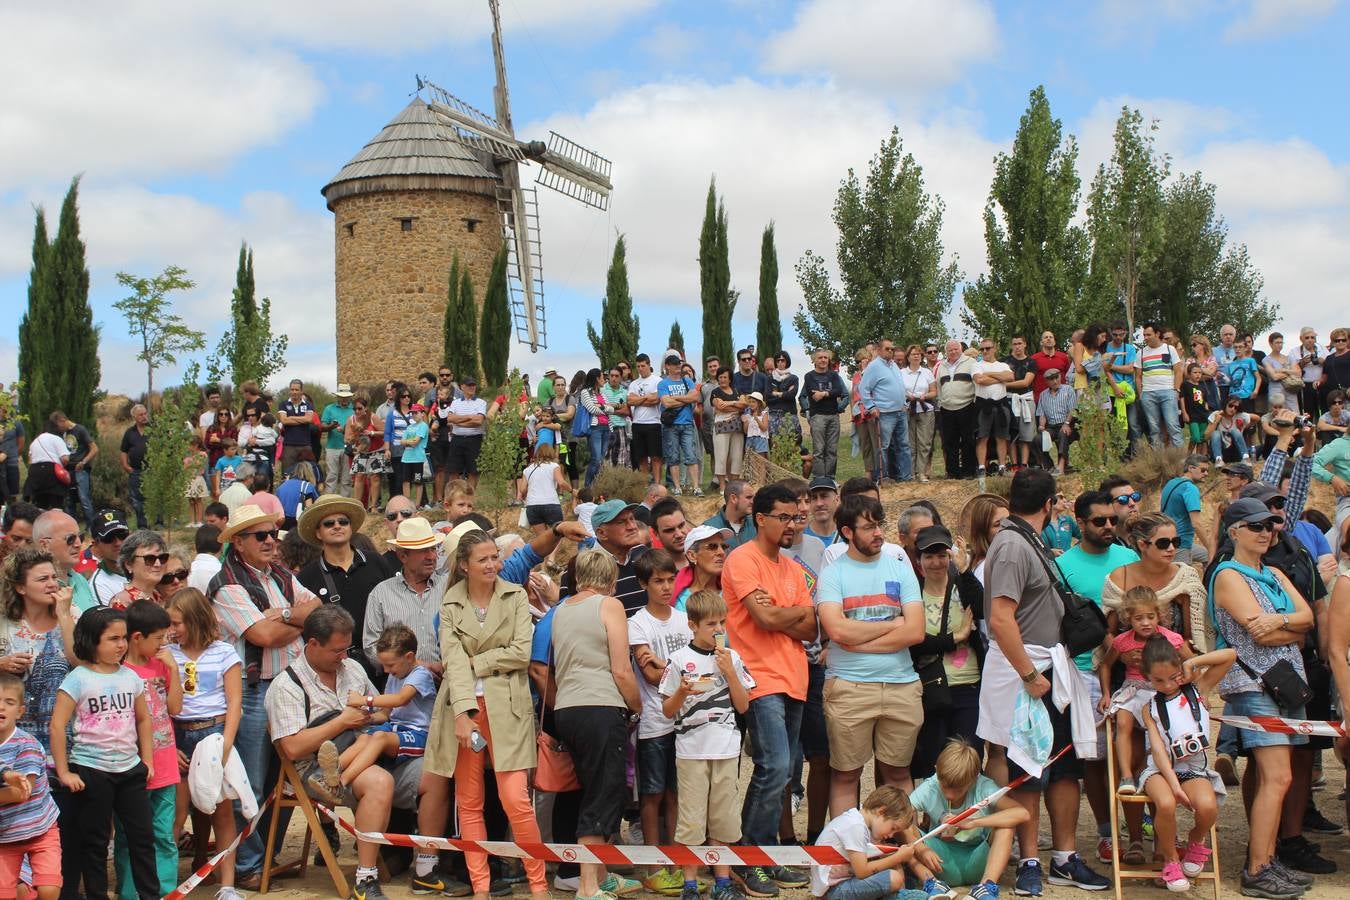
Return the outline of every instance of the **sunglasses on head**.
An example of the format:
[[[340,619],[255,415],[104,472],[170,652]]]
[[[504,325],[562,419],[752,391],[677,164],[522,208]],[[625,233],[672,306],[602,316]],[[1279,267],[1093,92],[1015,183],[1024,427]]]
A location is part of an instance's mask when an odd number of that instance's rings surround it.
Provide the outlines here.
[[[1087,519],[1095,528],[1101,528],[1109,523],[1113,525],[1117,524],[1119,520],[1119,516],[1115,515],[1107,515],[1103,516],[1095,516]]]
[[[348,527],[351,521],[346,517],[335,517],[337,518],[325,519],[320,523],[320,527],[327,529],[334,527]]]
[[[1175,548],[1180,549],[1181,546],[1180,539],[1175,537],[1170,538],[1166,537],[1152,540],[1141,540],[1140,543],[1149,544],[1161,551],[1165,551]]]
[[[1283,524],[1283,517],[1274,517],[1263,521],[1242,523],[1243,527],[1255,533],[1273,532],[1276,526]]]
[[[415,514],[415,510],[401,510],[399,511],[386,513],[385,517],[387,521],[393,522],[399,519],[409,519]]]
[[[1142,492],[1135,491],[1127,494],[1122,494],[1114,497],[1114,502],[1123,506],[1133,502],[1138,503],[1142,498]]]
[[[274,529],[264,531],[243,533],[238,537],[245,538],[251,537],[259,543],[263,543],[269,540],[276,540],[280,532]]]
[[[166,552],[156,554],[135,555],[135,558],[141,560],[148,565],[157,563],[161,565],[166,564],[172,555]]]
[[[188,570],[184,569],[181,569],[165,573],[160,579],[159,584],[161,587],[176,583],[186,582],[188,575]]]

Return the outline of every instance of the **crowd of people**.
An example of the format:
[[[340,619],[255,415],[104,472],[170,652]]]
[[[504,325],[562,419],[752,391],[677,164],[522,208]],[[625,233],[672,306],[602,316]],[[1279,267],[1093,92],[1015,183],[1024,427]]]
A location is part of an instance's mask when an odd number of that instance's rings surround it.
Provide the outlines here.
[[[1210,829],[1226,789],[1240,785],[1250,833],[1239,880],[1244,896],[1296,898],[1338,867],[1310,837],[1344,831],[1313,803],[1329,739],[1223,726],[1213,735],[1206,696],[1217,690],[1226,716],[1337,720],[1334,698],[1350,690],[1350,445],[1340,411],[1350,369],[1344,329],[1324,357],[1313,333],[1255,363],[1248,338],[1225,326],[1215,347],[1198,337],[1184,357],[1168,331],[1147,323],[1140,348],[1120,329],[1089,327],[1062,350],[1048,331],[1035,355],[1019,337],[1003,361],[996,343],[860,347],[850,381],[826,350],[798,377],[785,353],[757,363],[753,347],[738,354],[734,371],[708,359],[703,383],[677,352],[611,368],[543,379],[537,394],[487,401],[446,366],[409,386],[391,380],[380,408],[346,386],[320,411],[297,380],[274,414],[258,385],[243,385],[239,415],[213,393],[194,424],[192,548],[177,548],[148,527],[137,499],[148,411],[138,406],[121,445],[136,528],[118,510],[88,508],[79,475],[99,448],[86,430],[54,412],[30,447],[27,497],[5,503],[0,595],[0,898],[15,884],[41,898],[107,896],[109,843],[119,897],[159,897],[177,886],[179,856],[225,847],[272,793],[288,761],[312,798],[352,810],[357,829],[532,842],[773,846],[803,842],[836,848],[848,865],[766,866],[650,868],[621,873],[597,864],[513,867],[483,854],[412,854],[413,893],[485,897],[524,882],[536,900],[555,890],[599,900],[641,892],[730,900],[802,889],[831,900],[938,897],[1040,896],[1044,883],[1107,890],[1100,867],[1158,861],[1166,888],[1183,892],[1211,863]],[[1187,447],[1189,455],[1155,495],[1122,476],[1063,492],[1077,409],[1105,404],[1140,439]],[[525,415],[518,496],[528,541],[474,511],[477,461],[487,421],[508,401]],[[929,500],[904,500],[893,518],[882,504],[882,481],[929,480],[937,440],[950,478],[1013,472],[1007,495],[974,492],[952,522]],[[259,886],[268,861],[261,827],[213,872],[220,900]],[[743,462],[781,434],[802,445],[803,476],[751,484]],[[646,471],[651,484],[640,503],[596,493],[603,463]],[[1125,807],[1125,833],[1113,844],[1104,717],[1114,725],[1117,790],[1151,799]],[[380,900],[379,845],[357,840],[356,897]],[[841,416],[850,416],[866,475],[837,482]],[[1017,787],[975,817],[915,840],[1016,779]],[[1077,821],[1086,796],[1099,841],[1080,854]],[[1089,645],[1077,630],[1076,603],[1104,613]],[[1331,485],[1335,509],[1308,504],[1313,480]],[[715,489],[722,505],[698,523],[697,498]],[[434,525],[418,508],[440,504],[447,521]],[[382,513],[380,545],[362,527]],[[11,418],[5,440],[25,449]]]

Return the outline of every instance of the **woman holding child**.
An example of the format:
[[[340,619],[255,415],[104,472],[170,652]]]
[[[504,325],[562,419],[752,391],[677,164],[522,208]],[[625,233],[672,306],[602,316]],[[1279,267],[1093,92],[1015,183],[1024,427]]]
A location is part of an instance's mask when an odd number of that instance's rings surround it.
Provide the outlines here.
[[[435,709],[424,764],[427,770],[454,779],[461,833],[468,840],[488,839],[483,816],[486,757],[490,753],[500,799],[509,819],[515,840],[528,843],[542,840],[529,794],[529,772],[536,764],[535,730],[527,672],[533,628],[526,589],[498,578],[501,566],[497,545],[485,531],[469,531],[458,543],[440,616],[440,636],[444,675]],[[487,854],[465,853],[475,898],[486,900],[490,878]],[[524,860],[524,866],[534,897],[548,897],[545,867],[541,860]]]

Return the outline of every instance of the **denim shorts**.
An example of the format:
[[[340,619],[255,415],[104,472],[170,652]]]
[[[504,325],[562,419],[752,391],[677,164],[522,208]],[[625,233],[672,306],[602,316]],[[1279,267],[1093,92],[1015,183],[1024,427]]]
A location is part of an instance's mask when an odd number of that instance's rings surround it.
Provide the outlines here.
[[[896,892],[891,885],[891,869],[884,869],[865,878],[852,877],[831,887],[826,893],[827,900],[880,900],[885,897],[894,900],[927,900],[927,895],[924,891],[915,889],[902,889]]]
[[[1245,717],[1262,716],[1272,716],[1296,719],[1305,719],[1305,707],[1283,709],[1263,691],[1248,691],[1225,696],[1224,715]],[[1304,735],[1292,735],[1238,728],[1238,742],[1242,752],[1263,747],[1288,745],[1297,746],[1306,744],[1309,738]]]
[[[190,760],[197,745],[210,735],[224,734],[224,722],[199,729],[184,729],[175,720],[174,725],[174,734],[176,747]]]
[[[653,795],[676,789],[678,781],[676,769],[675,737],[673,733],[651,738],[639,738],[637,742],[637,760],[638,794],[643,795]]]
[[[663,457],[666,465],[698,465],[701,459],[696,426],[692,424],[662,426]]]

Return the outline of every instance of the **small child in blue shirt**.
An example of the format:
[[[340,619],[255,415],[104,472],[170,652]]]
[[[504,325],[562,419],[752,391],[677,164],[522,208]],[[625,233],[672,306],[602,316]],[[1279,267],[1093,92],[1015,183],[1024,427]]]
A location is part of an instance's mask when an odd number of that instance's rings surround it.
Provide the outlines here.
[[[350,691],[346,704],[378,714],[388,710],[386,721],[370,727],[339,755],[333,741],[325,741],[318,753],[320,768],[308,777],[307,786],[336,803],[340,802],[329,771],[324,768],[325,760],[336,758],[340,776],[336,779],[342,788],[348,787],[361,773],[384,757],[391,757],[398,761],[423,756],[437,691],[434,675],[417,661],[418,639],[407,625],[395,624],[384,628],[376,642],[376,657],[388,675],[384,694],[364,696]]]
[[[1055,496],[1055,505],[1043,529],[1041,536],[1045,544],[1057,556],[1070,549],[1077,540],[1081,540],[1081,533],[1073,514],[1073,503],[1062,491]]]
[[[236,471],[243,460],[236,441],[230,438],[224,443],[222,455],[213,466],[213,478],[216,497],[236,480]]]

